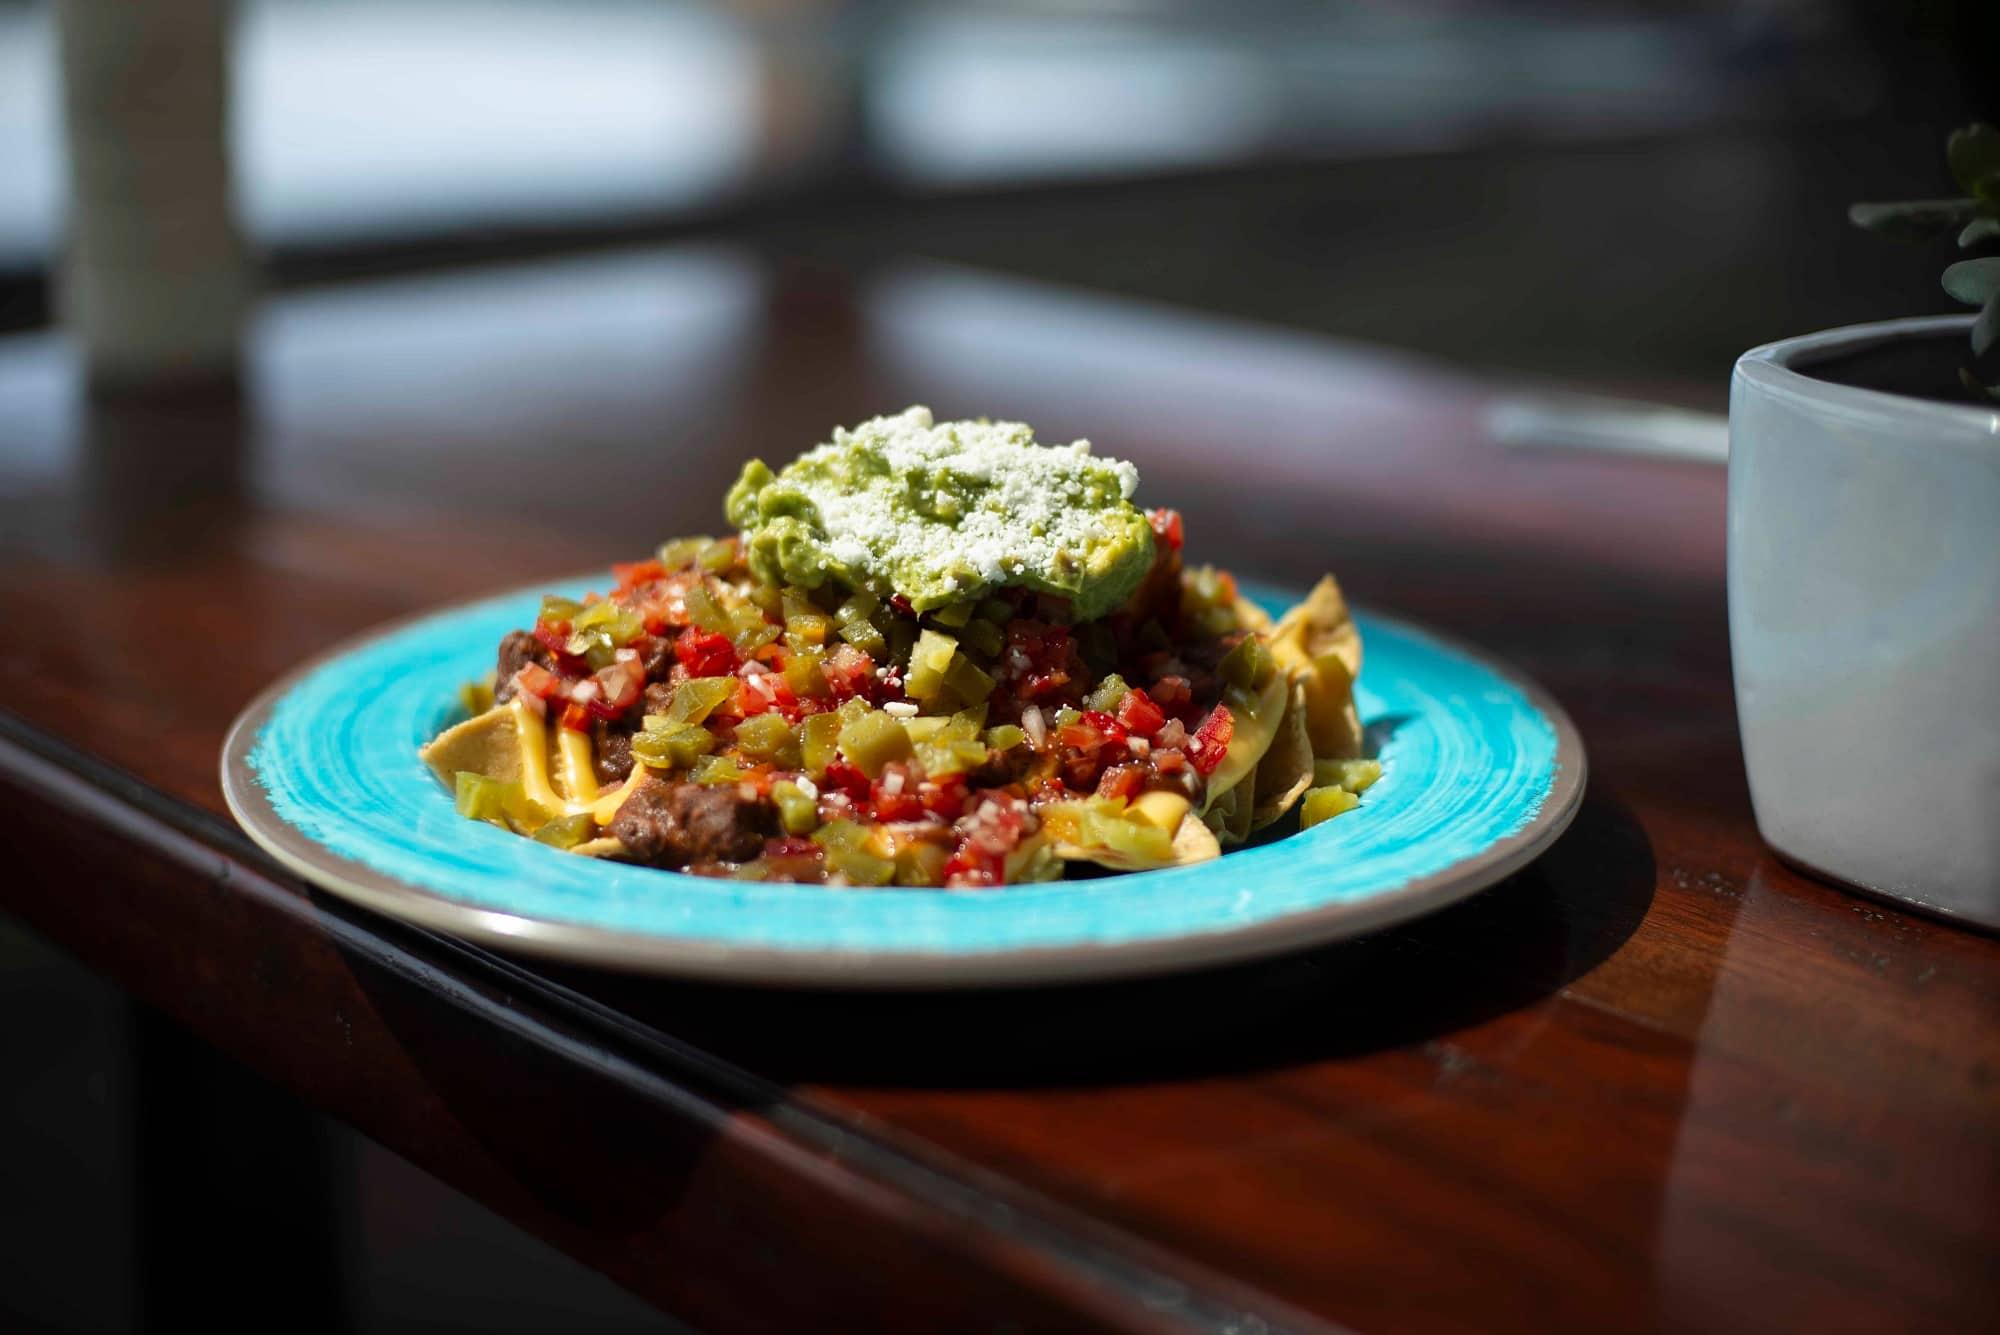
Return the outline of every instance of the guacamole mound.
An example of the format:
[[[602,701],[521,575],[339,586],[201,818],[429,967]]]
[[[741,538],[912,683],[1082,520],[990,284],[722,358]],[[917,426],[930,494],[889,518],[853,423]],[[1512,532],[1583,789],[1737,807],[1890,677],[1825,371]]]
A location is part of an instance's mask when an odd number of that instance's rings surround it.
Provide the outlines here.
[[[1070,599],[1078,621],[1102,616],[1122,604],[1143,579],[1153,560],[1153,534],[1146,516],[1130,503],[1139,479],[1131,463],[1091,455],[1088,441],[1045,447],[1023,423],[974,421],[935,423],[928,409],[918,406],[844,430],[774,474],[761,459],[749,462],[724,501],[728,520],[742,532],[750,568],[762,579],[814,588],[831,581],[845,587],[900,594],[919,612],[980,597],[1003,587],[1022,587]]]

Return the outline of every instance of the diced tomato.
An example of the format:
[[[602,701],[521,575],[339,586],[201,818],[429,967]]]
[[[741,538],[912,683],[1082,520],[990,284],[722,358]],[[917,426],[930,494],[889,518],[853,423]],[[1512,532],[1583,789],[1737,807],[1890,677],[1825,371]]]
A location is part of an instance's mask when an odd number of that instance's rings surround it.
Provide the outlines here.
[[[892,608],[902,616],[910,617],[915,615],[912,604],[903,595],[892,593],[887,600]]]
[[[630,563],[614,563],[612,569],[620,591],[628,591],[642,584],[664,578],[666,572],[662,564],[656,558]]]
[[[1001,885],[1005,867],[1005,854],[994,854],[969,840],[960,844],[945,864],[943,878],[946,885],[959,888],[996,886]]]
[[[863,771],[845,759],[837,757],[828,764],[825,776],[826,785],[846,794],[858,803],[868,799],[872,787],[871,782]]]
[[[1178,551],[1182,548],[1184,540],[1183,520],[1178,511],[1167,508],[1159,508],[1149,512],[1148,516],[1157,540],[1170,551]]]
[[[564,707],[560,720],[561,726],[580,732],[589,730],[591,723],[591,710],[585,705],[572,702]]]
[[[1177,750],[1154,750],[1151,758],[1154,769],[1163,776],[1171,776],[1179,773],[1188,768],[1189,762],[1184,752]]]
[[[755,763],[749,765],[739,783],[746,784],[760,797],[768,797],[772,786],[777,781],[778,773],[774,766],[768,763]]]
[[[1135,764],[1119,764],[1106,769],[1100,777],[1096,790],[1098,795],[1127,802],[1144,791],[1147,775],[1145,767]]]
[[[798,698],[785,678],[778,672],[760,672],[754,676],[745,676],[736,696],[738,710],[744,717],[775,711],[792,723],[803,717]]]
[[[536,663],[527,663],[517,673],[515,679],[517,690],[546,701],[558,696],[563,691],[563,682],[559,677]]]
[[[891,794],[878,784],[875,788],[870,800],[870,805],[876,819],[885,822],[906,822],[923,820],[925,809],[920,796],[913,783],[906,790]]]
[[[875,675],[875,665],[871,657],[865,652],[844,644],[834,649],[820,664],[821,673],[833,698],[837,701],[857,696],[873,700],[883,685]]]
[[[945,884],[956,886],[993,886],[1002,883],[1007,857],[1018,847],[1027,830],[1027,818],[1016,802],[1000,791],[974,794],[975,810],[962,826],[963,837],[944,867]]]
[[[566,622],[535,622],[534,627],[534,636],[545,650],[556,656],[556,667],[573,675],[582,675],[588,668],[584,661],[570,653],[570,624]]]
[[[740,665],[738,657],[728,637],[689,625],[675,640],[676,657],[695,676],[725,676],[734,674]]]
[[[1097,710],[1087,710],[1082,713],[1079,722],[1099,734],[1104,742],[1121,744],[1126,741],[1129,735],[1128,730],[1111,714]]]
[[[643,688],[643,673],[637,663],[620,661],[601,670],[592,677],[598,688],[584,703],[594,716],[607,720],[617,719],[638,702]]]
[[[1076,791],[1088,791],[1096,784],[1101,767],[1109,761],[1122,760],[1125,755],[1123,745],[1128,735],[1125,728],[1112,716],[1101,711],[1085,711],[1077,721],[1057,729],[1055,735],[1061,754],[1061,773],[1066,784]],[[1106,749],[1115,745],[1117,750],[1107,755]]]
[[[800,835],[787,835],[767,839],[764,856],[772,859],[795,858],[818,858],[823,852],[821,846],[808,837]]]
[[[1044,700],[1064,694],[1078,678],[1081,668],[1074,637],[1067,627],[1025,618],[1018,618],[1008,624],[1008,648],[1003,660],[1021,680],[1019,695],[1026,700]]]
[[[1053,735],[1059,748],[1064,752],[1093,754],[1103,746],[1103,737],[1095,730],[1078,721],[1057,729]]]
[[[1166,714],[1142,689],[1134,687],[1128,690],[1118,705],[1117,718],[1132,734],[1151,739],[1166,722]]]
[[[1188,749],[1193,766],[1204,776],[1212,774],[1221,763],[1234,733],[1233,715],[1227,707],[1218,704],[1202,723],[1190,740]]]
[[[954,820],[964,813],[968,794],[965,778],[961,773],[933,781],[927,781],[920,788],[920,799],[925,810],[949,820]]]

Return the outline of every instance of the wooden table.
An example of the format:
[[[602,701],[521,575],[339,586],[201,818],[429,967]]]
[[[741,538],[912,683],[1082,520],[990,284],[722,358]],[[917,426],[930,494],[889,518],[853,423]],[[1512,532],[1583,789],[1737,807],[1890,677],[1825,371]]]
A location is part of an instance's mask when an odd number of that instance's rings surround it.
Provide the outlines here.
[[[1496,447],[1481,429],[1492,386],[1367,349],[915,264],[858,277],[699,247],[300,293],[267,308],[243,401],[198,392],[85,406],[59,343],[40,335],[0,341],[0,779],[14,800],[0,906],[221,1049],[695,1325],[717,1329],[1970,1330],[2000,1316],[2000,942],[1836,891],[1781,866],[1754,833],[1733,719],[1723,598],[1723,474],[1713,467]],[[1372,939],[1194,977],[995,995],[810,996],[609,976],[503,958],[353,910],[281,873],[232,828],[218,795],[216,756],[227,722],[265,681],[343,636],[400,613],[625,557],[670,534],[720,526],[718,496],[746,453],[787,456],[838,423],[919,400],[948,415],[1015,415],[1139,461],[1149,497],[1180,503],[1195,547],[1244,572],[1295,581],[1331,566],[1359,600],[1478,642],[1539,678],[1576,717],[1592,756],[1590,796],[1569,834],[1533,869],[1459,907]],[[1923,758],[1885,756],[1869,784]]]

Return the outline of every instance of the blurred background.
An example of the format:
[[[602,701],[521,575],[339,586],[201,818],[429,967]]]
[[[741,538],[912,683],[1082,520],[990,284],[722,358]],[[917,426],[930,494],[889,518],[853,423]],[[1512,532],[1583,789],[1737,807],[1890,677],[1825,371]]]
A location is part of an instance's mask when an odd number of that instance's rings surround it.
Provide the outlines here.
[[[1849,234],[1841,215],[1852,199],[1928,196],[1943,188],[1942,133],[1971,114],[1995,115],[2000,8],[1983,0],[1758,0],[1748,3],[1479,0],[1079,0],[976,4],[759,0],[731,5],[645,0],[241,0],[229,39],[228,139],[236,217],[276,287],[698,233],[834,255],[846,264],[921,254],[1399,345],[1473,363],[1562,375],[1715,380],[1746,345],[1842,321],[1951,309],[1936,288],[1934,257]],[[0,329],[47,323],[66,207],[54,4],[0,0]]]
[[[936,260],[1365,341],[1496,373],[1720,410],[1733,356],[1755,343],[1839,323],[1958,309],[1937,288],[1938,254],[1853,233],[1847,203],[1944,193],[1943,134],[1971,117],[2000,119],[2000,5],[1993,0],[1320,0],[1091,0],[966,4],[855,0],[241,0],[159,0],[143,10],[220,22],[224,188],[252,289],[275,292],[682,240],[854,271]],[[194,1135],[160,1099],[186,1069],[233,1084],[198,1104],[239,1110],[207,1147],[243,1173],[300,1174],[300,1213],[274,1222],[277,1255],[338,1257],[295,1277],[323,1328],[667,1329],[634,1301],[360,1138],[224,1068],[203,1067],[159,1024],[28,935],[0,930],[0,1036],[10,1153],[0,1160],[0,1327],[120,1331],[144,1325],[143,1294],[182,1284],[132,1240],[163,1229],[158,1200],[186,1200],[201,1182],[135,1183],[129,1161],[149,1133]],[[136,116],[115,94],[150,86],[145,51],[90,52],[117,4],[0,0],[0,353],[58,332],[76,300],[60,275],[82,229],[72,197],[79,113]],[[23,437],[0,410],[0,483]]]

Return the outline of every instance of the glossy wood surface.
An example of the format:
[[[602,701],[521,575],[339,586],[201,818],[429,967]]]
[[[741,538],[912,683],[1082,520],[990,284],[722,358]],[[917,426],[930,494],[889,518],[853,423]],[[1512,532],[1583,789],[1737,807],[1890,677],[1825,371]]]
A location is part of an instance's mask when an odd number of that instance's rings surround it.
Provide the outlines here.
[[[1854,1330],[1991,1328],[2000,1302],[2000,941],[1846,894],[1787,869],[1756,838],[1734,729],[1723,588],[1723,475],[1717,468],[1495,446],[1481,428],[1498,386],[1369,349],[917,264],[849,276],[720,249],[638,253],[290,295],[266,310],[241,399],[204,390],[87,406],[53,338],[0,339],[0,779],[26,797],[0,905],[201,1035],[667,1308],[714,1329],[871,1329]],[[840,422],[916,401],[949,415],[1017,416],[1139,461],[1147,499],[1180,505],[1195,549],[1244,573],[1298,582],[1331,567],[1357,600],[1472,640],[1537,677],[1571,710],[1592,756],[1591,794],[1569,834],[1533,869],[1449,912],[1360,942],[1212,973],[1110,986],[971,995],[838,996],[684,985],[508,961],[347,909],[276,872],[222,816],[215,758],[230,717],[279,671],[384,618],[625,557],[672,533],[720,527],[718,497],[746,454],[789,455]]]

